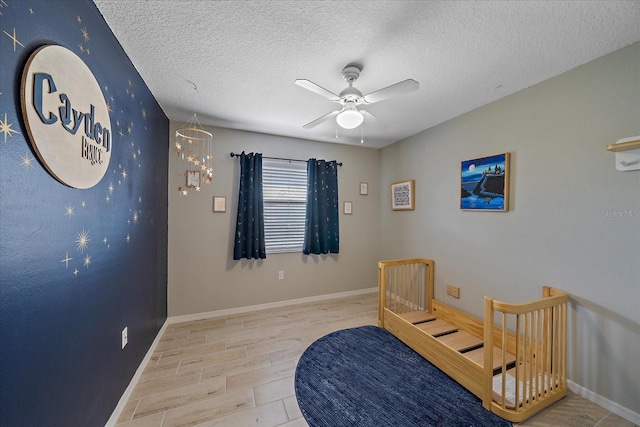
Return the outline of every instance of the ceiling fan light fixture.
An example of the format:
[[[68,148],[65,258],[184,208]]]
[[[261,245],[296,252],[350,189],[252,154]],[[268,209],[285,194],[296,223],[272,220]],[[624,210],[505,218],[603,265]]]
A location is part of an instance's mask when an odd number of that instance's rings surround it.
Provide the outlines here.
[[[337,95],[306,79],[296,79],[296,84],[329,100],[341,105],[343,109],[333,111],[303,126],[305,129],[310,129],[330,119],[336,118],[336,125],[346,129],[354,129],[362,125],[366,115],[367,121],[386,129],[387,125],[383,123],[368,111],[356,109],[358,105],[367,105],[379,102],[395,96],[400,95],[418,90],[419,86],[417,81],[410,79],[399,82],[363,96],[362,92],[353,86],[354,82],[359,78],[362,66],[355,64],[349,64],[342,71],[343,78],[348,82],[348,86]]]
[[[346,129],[353,129],[361,125],[364,119],[363,115],[355,109],[347,109],[337,115],[336,120],[339,126]]]

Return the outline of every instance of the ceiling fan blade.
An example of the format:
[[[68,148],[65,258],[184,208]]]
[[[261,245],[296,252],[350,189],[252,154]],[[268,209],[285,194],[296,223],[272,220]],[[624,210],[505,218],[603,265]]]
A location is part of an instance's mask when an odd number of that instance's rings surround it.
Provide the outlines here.
[[[365,116],[365,121],[368,125],[372,125],[378,127],[382,129],[387,129],[388,125],[380,120],[372,114],[365,110],[359,109],[358,111],[363,114],[364,118]]]
[[[364,96],[363,99],[365,103],[370,104],[384,100],[394,96],[400,95],[415,91],[419,88],[419,83],[412,79],[405,80]]]
[[[341,99],[339,96],[331,92],[308,80],[304,79],[297,79],[294,83],[310,91],[320,95],[330,100],[338,103]]]
[[[342,110],[335,110],[303,126],[303,128],[309,129],[314,127],[329,119],[334,117],[338,115],[341,111]]]

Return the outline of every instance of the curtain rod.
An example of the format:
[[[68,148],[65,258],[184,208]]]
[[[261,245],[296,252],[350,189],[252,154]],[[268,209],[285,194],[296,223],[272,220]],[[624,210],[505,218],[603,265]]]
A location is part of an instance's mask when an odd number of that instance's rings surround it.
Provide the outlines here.
[[[264,156],[262,157],[268,159],[281,160],[307,163],[309,161],[305,160],[291,159],[287,158],[273,157]],[[239,157],[242,155],[232,152],[231,151],[230,156],[231,157]],[[343,164],[344,163],[340,162],[336,164],[339,166],[342,166]]]

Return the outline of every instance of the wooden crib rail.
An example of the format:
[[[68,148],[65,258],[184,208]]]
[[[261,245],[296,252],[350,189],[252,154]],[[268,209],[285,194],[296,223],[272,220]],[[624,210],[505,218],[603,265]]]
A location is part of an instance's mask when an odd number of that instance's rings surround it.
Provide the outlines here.
[[[417,258],[415,259],[393,260],[378,261],[379,302],[379,316],[378,323],[382,328],[384,324],[384,309],[386,308],[397,314],[420,310],[431,312],[431,304],[433,297],[434,269],[434,260]]]
[[[484,324],[484,338],[485,348],[483,377],[483,406],[503,417],[516,422],[526,419],[534,413],[565,396],[567,392],[566,377],[567,335],[567,313],[568,295],[560,290],[548,287],[543,287],[543,298],[521,304],[509,304],[485,297]],[[501,349],[504,361],[507,352],[516,355],[516,367],[509,369],[503,364],[498,374],[494,376],[491,368],[493,364],[493,352],[489,350],[495,346]]]

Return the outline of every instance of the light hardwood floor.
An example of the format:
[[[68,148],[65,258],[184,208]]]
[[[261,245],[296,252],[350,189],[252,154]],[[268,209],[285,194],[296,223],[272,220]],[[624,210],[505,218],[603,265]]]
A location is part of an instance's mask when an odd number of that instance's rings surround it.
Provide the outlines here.
[[[168,325],[118,421],[117,427],[164,427],[187,426],[201,427],[226,426],[232,427],[261,426],[303,427],[307,425],[299,410],[294,393],[294,375],[296,363],[306,347],[322,336],[339,329],[377,324],[377,293],[361,295],[258,311],[236,315]],[[520,426],[570,426],[627,427],[633,424],[571,392],[567,397],[541,413],[524,422]]]

